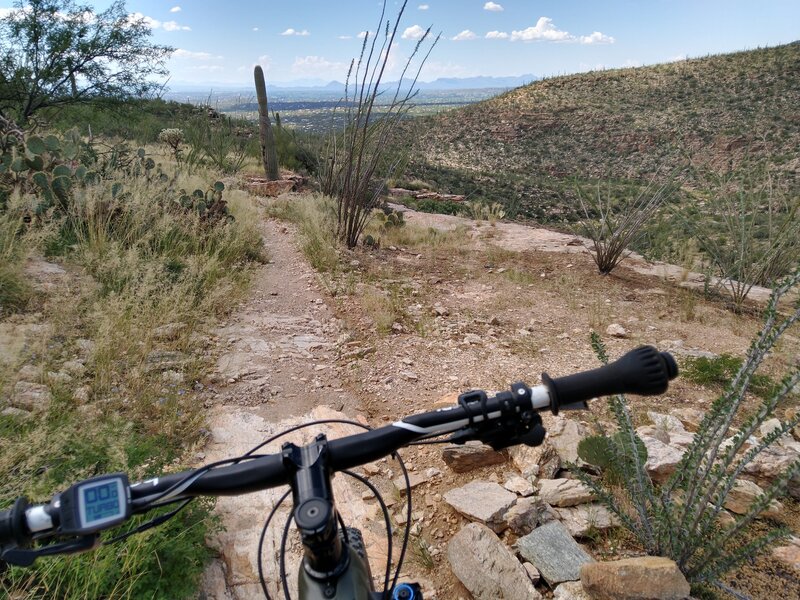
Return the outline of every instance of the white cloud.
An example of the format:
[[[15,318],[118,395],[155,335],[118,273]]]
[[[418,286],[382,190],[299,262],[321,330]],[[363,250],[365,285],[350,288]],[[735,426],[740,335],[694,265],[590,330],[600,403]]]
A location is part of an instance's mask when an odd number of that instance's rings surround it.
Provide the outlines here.
[[[504,10],[503,6],[497,3],[490,1],[489,1],[484,4],[484,10],[489,11],[495,12],[499,12]]]
[[[347,65],[343,63],[332,61],[320,56],[309,55],[304,57],[296,57],[291,69],[294,74],[303,76],[318,77],[342,77],[346,72]]]
[[[359,39],[363,39],[367,36],[369,32],[367,31],[360,31],[357,36]]]
[[[169,32],[174,31],[191,31],[191,27],[187,26],[180,25],[174,21],[163,22],[162,26],[164,30]]]
[[[427,61],[423,67],[420,76],[421,80],[428,81],[443,77],[465,77],[474,74],[466,69],[464,66],[450,62]]]
[[[350,35],[342,35],[338,36],[338,39],[343,40],[347,40],[352,39],[352,36]]]
[[[258,57],[257,62],[252,65],[251,69],[257,65],[261,65],[263,72],[269,72],[271,65],[271,59],[269,55],[262,55]]]
[[[420,40],[425,34],[426,30],[420,26],[416,24],[412,26],[405,29],[402,35],[402,39]]]
[[[476,39],[477,35],[473,32],[469,30],[464,30],[452,38],[453,41],[467,41]]]
[[[489,31],[485,36],[486,39],[507,39],[511,36],[506,32],[500,31]]]
[[[580,44],[611,44],[615,43],[615,38],[611,36],[606,35],[598,31],[596,31],[588,36],[580,36]]]
[[[425,11],[429,9],[429,5],[427,4],[421,4],[418,6],[418,10]]]
[[[183,58],[193,60],[218,60],[224,57],[217,55],[213,55],[207,52],[201,52],[187,50],[180,48],[173,52],[172,56],[176,58]]]
[[[253,26],[252,31],[257,32],[259,31],[259,27],[254,27]]]
[[[553,23],[552,19],[548,17],[540,17],[535,26],[519,31],[512,31],[511,40],[516,41],[520,40],[525,42],[532,41],[568,41],[574,39],[572,35],[568,32],[563,30],[559,30]]]
[[[688,59],[688,57],[686,53],[682,53],[682,54],[677,55],[667,59],[666,62],[678,62],[683,61]]]
[[[169,12],[172,13],[176,13],[181,11],[182,10],[181,6],[175,6],[171,8]]]
[[[288,28],[279,35],[286,36],[309,36],[310,34],[308,30],[296,30],[293,28]]]
[[[4,19],[5,18],[17,10],[18,9],[11,7],[13,8],[0,8],[0,19]]]

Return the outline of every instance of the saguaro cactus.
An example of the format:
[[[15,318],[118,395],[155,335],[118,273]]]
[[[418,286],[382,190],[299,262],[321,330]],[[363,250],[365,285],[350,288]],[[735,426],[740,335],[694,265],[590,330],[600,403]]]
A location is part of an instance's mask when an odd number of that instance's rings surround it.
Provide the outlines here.
[[[263,162],[266,176],[268,180],[279,180],[277,152],[274,137],[269,119],[265,79],[261,66],[256,65],[254,69],[254,75],[259,111],[259,119],[260,139]]]

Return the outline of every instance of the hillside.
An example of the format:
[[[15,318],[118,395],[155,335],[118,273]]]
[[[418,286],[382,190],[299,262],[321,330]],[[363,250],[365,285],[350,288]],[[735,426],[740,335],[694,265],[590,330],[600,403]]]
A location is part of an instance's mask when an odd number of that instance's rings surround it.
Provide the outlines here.
[[[484,102],[447,112],[426,120],[416,129],[418,141],[411,167],[412,174],[451,191],[502,202],[516,215],[547,220],[570,210],[569,198],[573,177],[583,180],[612,179],[620,183],[633,182],[657,174],[663,175],[689,163],[716,166],[739,163],[743,157],[766,161],[773,172],[782,172],[791,187],[796,187],[800,138],[800,43],[645,67],[592,72],[537,81]]]

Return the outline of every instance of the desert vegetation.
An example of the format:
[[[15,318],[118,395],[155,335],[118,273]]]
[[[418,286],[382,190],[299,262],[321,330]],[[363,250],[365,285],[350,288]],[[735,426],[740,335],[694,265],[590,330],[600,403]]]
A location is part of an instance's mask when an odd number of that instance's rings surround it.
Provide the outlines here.
[[[577,461],[560,457],[545,480],[563,482],[567,466],[616,521],[593,522],[577,533],[598,557],[646,553],[671,558],[699,596],[732,593],[744,563],[797,531],[798,427],[797,298],[800,230],[797,155],[798,44],[668,64],[547,79],[474,105],[413,120],[416,77],[439,38],[421,34],[388,101],[381,82],[407,3],[388,21],[385,3],[376,34],[366,33],[329,130],[318,136],[300,135],[268,109],[263,69],[255,68],[259,123],[151,96],[171,48],[150,43],[148,28],[119,2],[97,15],[68,0],[29,0],[0,22],[0,195],[0,510],[20,495],[41,499],[100,472],[126,471],[135,481],[200,460],[208,434],[204,399],[219,350],[214,331],[249,295],[251,278],[268,264],[261,220],[280,219],[317,275],[307,286],[319,286],[344,332],[327,356],[371,420],[428,408],[430,394],[475,386],[503,388],[535,363],[566,372],[593,366],[589,341],[602,361],[631,341],[674,345],[685,374],[673,397],[690,409],[714,393],[690,434],[677,416],[656,414],[619,396],[597,411],[590,428],[573,421]],[[32,568],[0,571],[0,591],[11,598],[192,598],[211,552],[204,544],[218,526],[210,503],[193,503],[163,525],[78,557],[40,561]],[[426,509],[441,517],[435,537],[415,529],[412,542],[418,570],[440,576],[448,592],[462,594],[441,551],[463,514],[445,506],[440,493],[463,482],[458,474],[438,472],[442,483],[426,484]],[[546,252],[504,246],[504,223],[516,219],[566,230],[589,239],[589,252]],[[702,294],[623,268],[632,253],[671,261],[706,278]],[[442,454],[424,447],[416,473],[442,468]],[[291,377],[305,383],[333,366],[318,363]],[[765,307],[748,298],[757,285],[774,289]],[[757,487],[739,513],[729,507],[732,496]],[[716,354],[670,340],[667,335],[715,345]],[[674,458],[668,474],[656,469],[658,448]],[[542,483],[511,460],[531,490]],[[259,193],[273,183],[285,184],[276,200]],[[532,532],[513,529],[504,539],[514,543]],[[425,212],[447,214],[450,220],[424,222]],[[556,339],[570,352],[551,352]],[[509,472],[494,470],[492,484]],[[646,415],[653,425],[635,426]]]

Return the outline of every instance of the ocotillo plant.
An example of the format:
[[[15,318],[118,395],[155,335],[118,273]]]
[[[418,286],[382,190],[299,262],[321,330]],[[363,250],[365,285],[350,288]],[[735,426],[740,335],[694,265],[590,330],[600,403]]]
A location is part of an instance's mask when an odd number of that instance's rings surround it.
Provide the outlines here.
[[[254,75],[259,111],[259,119],[260,139],[263,162],[266,176],[268,180],[275,180],[279,179],[277,152],[273,133],[268,114],[268,109],[265,79],[261,66],[256,65],[254,69]]]

